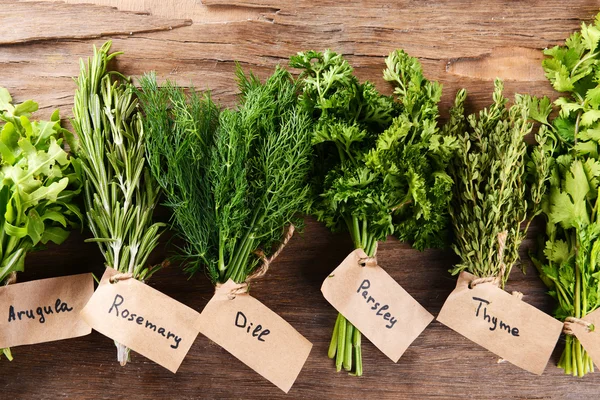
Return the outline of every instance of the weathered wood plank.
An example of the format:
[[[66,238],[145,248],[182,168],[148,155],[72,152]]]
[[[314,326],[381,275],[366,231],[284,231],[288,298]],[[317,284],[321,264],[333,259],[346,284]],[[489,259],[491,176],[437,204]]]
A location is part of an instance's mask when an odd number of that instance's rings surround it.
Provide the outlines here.
[[[19,2],[4,7],[0,16],[0,45],[5,45],[37,41],[68,39],[90,39],[113,35],[120,35],[171,29],[192,24],[190,20],[163,19],[148,15],[130,12],[121,12],[114,8],[91,5],[81,5],[76,8],[66,4],[53,2],[31,2],[23,3]]]

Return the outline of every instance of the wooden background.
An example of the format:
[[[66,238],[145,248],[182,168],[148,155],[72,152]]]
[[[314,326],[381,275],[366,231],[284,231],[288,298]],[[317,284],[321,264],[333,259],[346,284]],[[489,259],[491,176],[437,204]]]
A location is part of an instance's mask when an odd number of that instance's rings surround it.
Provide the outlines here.
[[[540,49],[560,43],[583,21],[590,21],[598,11],[598,1],[383,1],[225,0],[124,0],[12,1],[0,0],[0,85],[8,88],[18,102],[32,98],[41,104],[40,117],[47,117],[53,109],[60,108],[64,119],[69,117],[75,86],[71,78],[78,74],[78,58],[91,55],[91,46],[112,38],[115,50],[124,51],[116,67],[125,74],[136,75],[155,69],[160,78],[176,79],[181,85],[192,84],[201,89],[211,88],[216,98],[228,105],[235,101],[236,89],[232,74],[236,60],[263,76],[299,50],[331,48],[348,56],[361,78],[374,80],[381,90],[390,91],[381,77],[385,55],[399,47],[420,58],[429,77],[444,83],[442,110],[445,114],[458,87],[468,88],[472,110],[490,102],[493,77],[504,77],[508,96],[516,91],[555,96],[542,74]],[[574,399],[595,397],[600,392],[600,376],[594,373],[582,379],[566,376],[554,366],[563,347],[561,341],[543,376],[534,376],[507,363],[497,364],[497,357],[434,321],[395,365],[365,339],[363,346],[365,376],[357,378],[336,372],[326,352],[336,313],[319,294],[322,280],[351,250],[350,240],[344,234],[334,235],[310,218],[303,234],[295,236],[265,278],[253,285],[253,295],[287,320],[315,345],[295,385],[287,396],[200,334],[176,376],[135,353],[126,368],[118,365],[113,341],[95,332],[79,339],[14,348],[15,361],[0,360],[0,398],[144,399],[149,398],[377,398]],[[456,282],[447,272],[455,260],[451,251],[427,251],[420,253],[392,239],[381,245],[378,255],[381,265],[431,313],[436,314]],[[101,274],[104,264],[94,244],[84,244],[84,235],[74,233],[66,244],[28,256],[20,281],[91,271]],[[175,265],[156,274],[150,285],[200,312],[214,290],[202,274],[190,279]],[[550,313],[553,306],[525,253],[541,230],[536,226],[522,248],[526,276],[516,267],[506,290],[521,290],[528,302]],[[159,262],[169,250],[164,245],[155,257]]]

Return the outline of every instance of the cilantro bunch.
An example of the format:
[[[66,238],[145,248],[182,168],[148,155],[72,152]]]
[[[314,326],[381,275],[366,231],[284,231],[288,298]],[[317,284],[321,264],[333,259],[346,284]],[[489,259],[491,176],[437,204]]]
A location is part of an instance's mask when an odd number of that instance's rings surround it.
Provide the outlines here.
[[[451,175],[455,181],[453,202],[450,209],[454,231],[454,242],[452,247],[461,260],[452,270],[453,275],[465,270],[478,277],[497,278],[497,282],[503,287],[513,266],[519,260],[519,248],[533,218],[541,213],[541,203],[550,169],[552,151],[548,132],[542,128],[535,135],[537,144],[528,148],[524,138],[534,130],[528,116],[536,112],[540,106],[526,97],[517,95],[513,106],[507,107],[508,100],[502,95],[503,83],[496,79],[492,105],[476,114],[472,114],[465,118],[463,104],[467,93],[463,90],[459,92],[448,127],[458,139],[459,146],[456,157],[451,166]]]
[[[447,234],[448,214],[447,208],[451,197],[452,181],[446,169],[457,147],[456,139],[438,128],[438,105],[442,91],[441,85],[427,80],[417,59],[409,56],[402,50],[394,51],[387,58],[383,78],[394,86],[394,96],[384,96],[369,82],[360,83],[348,62],[340,55],[328,50],[322,53],[313,51],[299,53],[291,58],[290,66],[301,70],[302,91],[300,101],[313,117],[315,124],[312,134],[315,156],[313,166],[313,214],[333,230],[347,229],[356,248],[361,248],[370,256],[375,256],[377,242],[393,234],[421,249],[443,245]],[[337,318],[329,351],[329,358],[336,358],[336,369],[352,371],[354,355],[355,375],[362,375],[361,333],[340,314]]]
[[[231,279],[242,284],[281,239],[287,226],[298,221],[297,214],[306,211],[309,204],[308,175],[311,155],[310,134],[311,118],[297,103],[298,84],[286,70],[278,68],[263,84],[253,75],[247,76],[239,68],[237,73],[242,94],[238,109],[219,110],[208,95],[193,91],[188,96],[183,89],[169,82],[159,87],[153,74],[142,78],[140,96],[145,115],[144,124],[147,134],[147,151],[152,173],[164,190],[167,206],[172,210],[174,226],[186,243],[183,250],[188,272],[193,273],[204,268],[215,285]]]
[[[0,223],[2,227],[0,234],[0,283],[6,283],[16,272],[24,270],[24,261],[27,253],[51,241],[59,245],[69,236],[69,230],[81,222],[81,214],[75,199],[81,190],[80,176],[64,147],[66,140],[72,148],[75,142],[73,135],[61,127],[58,110],[53,113],[49,121],[31,121],[31,113],[38,110],[38,104],[31,100],[15,105],[8,91],[0,86],[0,158],[1,162],[0,177]],[[10,349],[2,349],[7,358],[12,359]]]
[[[107,265],[122,273],[130,273],[135,280],[148,280],[161,266],[147,266],[148,256],[157,246],[164,224],[152,222],[153,212],[158,203],[159,187],[148,170],[145,155],[145,135],[133,86],[121,74],[108,72],[108,62],[121,53],[109,53],[111,45],[110,40],[99,49],[94,48],[94,53],[87,63],[80,59],[80,74],[76,80],[77,88],[75,95],[72,122],[79,139],[79,145],[74,149],[78,157],[77,164],[84,174],[85,204],[87,221],[94,238],[85,241],[97,243]],[[118,361],[124,366],[129,358],[129,349],[115,342],[118,352]]]
[[[600,222],[598,218],[598,208],[600,188],[600,162],[598,148],[600,141],[600,54],[600,14],[594,24],[587,25],[582,22],[581,31],[573,33],[566,41],[565,46],[556,46],[543,52],[547,57],[542,63],[547,77],[556,90],[565,94],[553,103],[559,108],[559,115],[549,122],[548,117],[553,109],[548,99],[534,100],[542,105],[533,117],[555,135],[557,151],[552,167],[549,192],[544,201],[544,213],[547,219],[546,232],[546,242],[541,255],[534,261],[543,280],[550,289],[550,294],[559,302],[555,314],[561,321],[568,317],[582,318],[600,306]],[[566,346],[558,365],[568,374],[581,377],[594,369],[593,362],[576,337],[567,335]]]

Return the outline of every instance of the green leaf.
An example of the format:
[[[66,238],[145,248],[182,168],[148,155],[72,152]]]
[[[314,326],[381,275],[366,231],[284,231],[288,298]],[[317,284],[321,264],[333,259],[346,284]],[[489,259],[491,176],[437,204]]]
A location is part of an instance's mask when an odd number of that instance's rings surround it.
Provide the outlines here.
[[[7,221],[5,221],[4,226],[4,231],[7,235],[20,239],[25,237],[28,236],[28,222],[25,223],[25,226],[22,227],[16,226],[12,224]]]
[[[591,51],[595,51],[598,45],[598,41],[600,40],[600,29],[593,25],[587,25],[584,23],[582,23],[581,32],[583,40],[587,49]]]
[[[68,237],[70,232],[62,228],[58,227],[49,227],[44,230],[41,240],[41,243],[46,244],[50,241],[56,244],[60,244],[64,242]]]
[[[582,126],[590,126],[599,119],[600,119],[600,110],[589,110],[582,114],[581,120],[580,122]]]
[[[15,116],[28,116],[32,113],[38,110],[38,104],[35,102],[31,100],[27,100],[27,101],[17,105],[12,113]]]
[[[31,209],[28,214],[28,221],[26,225],[27,231],[27,235],[31,238],[33,246],[37,245],[41,238],[44,231],[44,223],[35,209]]]

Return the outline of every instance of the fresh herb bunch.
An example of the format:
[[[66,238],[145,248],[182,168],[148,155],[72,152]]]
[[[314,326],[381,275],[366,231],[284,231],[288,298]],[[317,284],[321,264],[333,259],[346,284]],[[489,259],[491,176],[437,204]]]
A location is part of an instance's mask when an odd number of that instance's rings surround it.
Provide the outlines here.
[[[600,138],[600,61],[598,43],[600,39],[600,13],[593,25],[582,24],[581,31],[572,34],[563,46],[556,46],[543,52],[547,57],[543,62],[543,67],[555,90],[566,93],[553,103],[559,107],[559,115],[549,123],[547,118],[553,109],[548,99],[534,100],[544,105],[534,118],[555,135],[557,144],[556,157],[553,164],[549,191],[544,202],[544,213],[547,218],[546,232],[547,238],[543,251],[534,261],[543,280],[550,289],[550,294],[559,301],[555,316],[562,320],[570,317],[581,318],[600,307],[600,267],[599,263],[600,245],[600,222],[598,218],[598,206],[600,186],[600,161],[598,153]],[[558,365],[568,374],[581,377],[594,370],[593,362],[576,337],[567,335],[566,346]]]
[[[472,114],[465,118],[463,104],[467,94],[464,90],[459,91],[448,128],[459,140],[459,149],[450,170],[455,183],[453,200],[450,209],[454,230],[454,243],[452,247],[461,260],[450,272],[457,274],[465,270],[478,277],[494,277],[503,288],[513,266],[519,260],[519,248],[533,218],[541,213],[541,203],[550,170],[552,151],[547,130],[541,128],[535,135],[537,144],[528,149],[524,137],[533,131],[533,124],[529,119],[529,115],[539,109],[539,105],[533,103],[526,97],[517,95],[513,106],[507,107],[508,100],[503,96],[503,83],[496,79],[492,105],[476,114]]]
[[[275,244],[281,240],[285,227],[298,222],[297,214],[307,210],[309,203],[308,175],[311,155],[310,134],[311,118],[297,103],[298,85],[286,70],[278,68],[263,84],[254,75],[246,76],[238,65],[237,74],[242,95],[239,107],[235,110],[219,110],[208,95],[192,91],[189,97],[180,87],[168,82],[159,87],[153,74],[142,78],[140,96],[145,115],[144,122],[147,133],[147,150],[152,172],[166,193],[166,204],[173,212],[174,226],[187,243],[183,250],[189,273],[194,273],[204,267],[214,283],[223,283],[230,279],[243,284],[260,263],[262,255],[269,254]]]
[[[121,53],[108,53],[112,44],[109,40],[100,49],[94,48],[94,56],[86,63],[80,59],[80,74],[76,81],[78,88],[75,94],[72,123],[79,138],[79,145],[76,149],[77,162],[84,174],[85,204],[88,225],[94,237],[85,241],[97,243],[105,259],[106,265],[122,273],[128,273],[138,280],[148,280],[161,266],[147,266],[148,257],[157,245],[164,223],[152,223],[153,212],[158,203],[159,187],[148,170],[145,158],[145,134],[132,84],[121,75],[107,71],[107,63]],[[119,343],[115,343],[118,349],[118,360],[124,366],[129,357],[129,350]]]
[[[76,226],[83,219],[75,200],[81,189],[80,177],[75,168],[73,161],[63,147],[66,140],[72,148],[75,137],[68,131],[61,128],[58,110],[53,113],[49,121],[31,121],[31,113],[38,110],[38,104],[31,100],[15,105],[8,91],[0,86],[0,133],[0,154],[1,158],[0,181],[0,222],[3,228],[0,234],[0,283],[6,283],[16,272],[24,270],[24,261],[27,253],[50,241],[60,245],[68,237],[70,229]],[[13,360],[9,349],[1,349],[8,359]]]
[[[360,83],[353,73],[353,69],[341,55],[328,50],[322,53],[310,51],[291,57],[290,66],[301,70],[300,78],[303,85],[300,100],[316,121],[312,139],[316,154],[313,167],[313,192],[314,202],[312,213],[332,230],[348,230],[356,248],[362,248],[370,257],[375,255],[377,242],[392,234],[420,249],[443,246],[447,232],[448,216],[447,208],[451,197],[452,180],[445,171],[457,146],[455,138],[438,129],[438,105],[442,91],[441,85],[425,78],[419,61],[400,50],[392,52],[387,58],[383,78],[393,84],[395,96],[384,96],[369,82]],[[329,350],[329,358],[336,357],[336,369],[352,371],[354,353],[354,375],[362,375],[361,333],[339,313]]]

